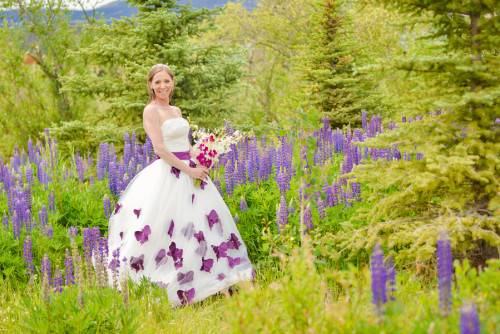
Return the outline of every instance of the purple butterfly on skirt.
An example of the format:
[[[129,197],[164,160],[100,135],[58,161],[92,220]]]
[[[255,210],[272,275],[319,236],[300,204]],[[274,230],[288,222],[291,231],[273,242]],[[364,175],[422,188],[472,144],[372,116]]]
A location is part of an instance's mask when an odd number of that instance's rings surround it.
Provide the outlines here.
[[[175,175],[177,179],[178,177],[179,179],[180,172],[181,171],[177,168],[173,166],[171,168],[171,173]]]
[[[166,250],[164,249],[160,249],[155,258],[155,260],[157,268],[161,265],[165,264],[166,263],[168,259],[166,256]]]
[[[205,271],[210,273],[211,269],[213,265],[214,261],[213,259],[206,259],[202,258],[202,265],[200,269],[201,271]]]
[[[224,242],[223,242],[218,246],[216,246],[212,245],[212,248],[216,256],[217,260],[222,257],[227,257],[226,251],[229,249],[227,244]]]
[[[194,225],[191,221],[189,224],[181,229],[181,233],[189,240],[190,240],[194,233]]]
[[[241,243],[238,238],[234,233],[231,233],[230,237],[227,242],[229,246],[230,249],[239,249],[239,247],[241,244]]]
[[[167,255],[171,256],[174,262],[175,268],[177,269],[181,267],[182,267],[183,257],[182,259],[183,250],[179,248],[176,248],[176,246],[175,242],[171,242],[171,243],[169,246],[169,250],[167,254]]]
[[[151,230],[149,225],[147,225],[140,231],[135,231],[135,236],[136,240],[140,242],[142,246],[147,240],[148,242],[148,238],[151,233]]]
[[[241,262],[241,258],[239,257],[233,258],[229,256],[227,257],[228,261],[228,264],[230,268],[234,268],[235,266],[240,264]]]
[[[191,168],[195,168],[196,167],[196,163],[191,160],[189,160],[189,165]]]
[[[204,190],[206,185],[207,185],[207,182],[206,182],[202,180],[201,179],[200,186],[200,187],[203,191]]]
[[[213,208],[207,216],[206,214],[206,216],[208,220],[209,228],[212,229],[213,225],[217,224],[215,223],[220,223],[220,221],[219,217],[217,213]]]
[[[179,283],[180,284],[185,284],[193,281],[194,273],[192,270],[185,273],[178,272],[177,276],[177,280]]]
[[[221,281],[224,280],[225,276],[226,277],[224,273],[219,273],[217,277],[217,279]]]
[[[195,252],[202,257],[204,257],[206,255],[207,249],[207,244],[205,240],[203,240],[199,242],[199,247],[197,248]]]
[[[122,206],[121,204],[117,203],[116,203],[115,207],[114,214],[117,214],[120,210]]]
[[[177,295],[183,305],[192,301],[195,295],[195,289],[193,288],[190,289],[185,291],[183,290],[179,290],[177,291]]]
[[[174,228],[174,224],[175,225],[173,220],[171,220],[168,230],[167,234],[171,237],[169,238],[172,238]]]
[[[144,262],[144,255],[140,255],[142,256],[136,257],[132,256],[130,260],[130,264],[133,269],[137,272],[144,269],[143,260]]]
[[[194,234],[194,235],[198,242],[204,241],[205,239],[203,232],[203,231],[200,230],[199,232],[195,233]]]
[[[136,218],[139,218],[141,211],[140,207],[139,209],[135,209],[133,210],[134,214],[138,217]]]

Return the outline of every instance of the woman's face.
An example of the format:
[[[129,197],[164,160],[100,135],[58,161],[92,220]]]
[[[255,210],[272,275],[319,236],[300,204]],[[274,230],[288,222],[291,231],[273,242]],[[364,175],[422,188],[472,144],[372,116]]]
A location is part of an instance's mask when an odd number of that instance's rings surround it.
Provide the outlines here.
[[[174,83],[172,79],[169,74],[165,71],[160,71],[154,75],[152,79],[150,84],[155,94],[155,97],[162,100],[169,100],[172,91],[174,87]]]

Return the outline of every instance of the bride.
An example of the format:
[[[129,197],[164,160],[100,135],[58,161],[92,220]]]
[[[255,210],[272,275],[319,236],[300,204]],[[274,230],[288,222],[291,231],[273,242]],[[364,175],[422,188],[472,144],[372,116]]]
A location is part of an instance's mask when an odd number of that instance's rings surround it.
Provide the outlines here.
[[[230,212],[217,189],[208,176],[208,170],[192,162],[193,150],[188,139],[189,123],[182,117],[180,108],[170,105],[174,84],[174,74],[167,65],[159,64],[153,66],[148,75],[147,86],[150,100],[143,113],[144,130],[151,140],[155,152],[159,158],[136,175],[121,195],[109,220],[108,247],[113,256],[109,263],[110,275],[118,275],[118,280],[125,275],[136,282],[145,277],[167,289],[169,301],[173,307],[202,300],[240,281],[253,279],[254,271],[248,257],[246,246],[240,235]],[[204,187],[196,186],[195,178],[204,181]]]

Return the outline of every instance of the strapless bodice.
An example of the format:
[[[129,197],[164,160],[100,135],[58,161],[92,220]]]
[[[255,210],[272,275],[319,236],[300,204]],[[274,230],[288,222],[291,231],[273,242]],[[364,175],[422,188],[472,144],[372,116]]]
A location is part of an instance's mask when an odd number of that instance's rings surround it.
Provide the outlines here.
[[[161,126],[161,130],[165,147],[168,150],[172,152],[177,152],[188,151],[190,146],[189,147],[188,134],[190,129],[189,124],[187,120],[181,117],[166,119]]]

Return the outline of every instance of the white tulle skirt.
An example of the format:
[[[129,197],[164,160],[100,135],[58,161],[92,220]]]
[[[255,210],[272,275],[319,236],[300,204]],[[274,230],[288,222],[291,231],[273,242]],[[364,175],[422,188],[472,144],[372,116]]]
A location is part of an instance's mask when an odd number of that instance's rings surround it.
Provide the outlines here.
[[[232,216],[222,197],[211,180],[207,180],[204,189],[195,184],[194,179],[167,164],[164,160],[158,159],[145,168],[132,179],[118,201],[109,221],[108,246],[109,250],[108,275],[111,285],[113,281],[113,271],[119,279],[126,275],[136,282],[145,277],[167,289],[170,303],[173,307],[202,300],[240,281],[253,279],[254,271],[248,257],[246,247],[238,231]]]

